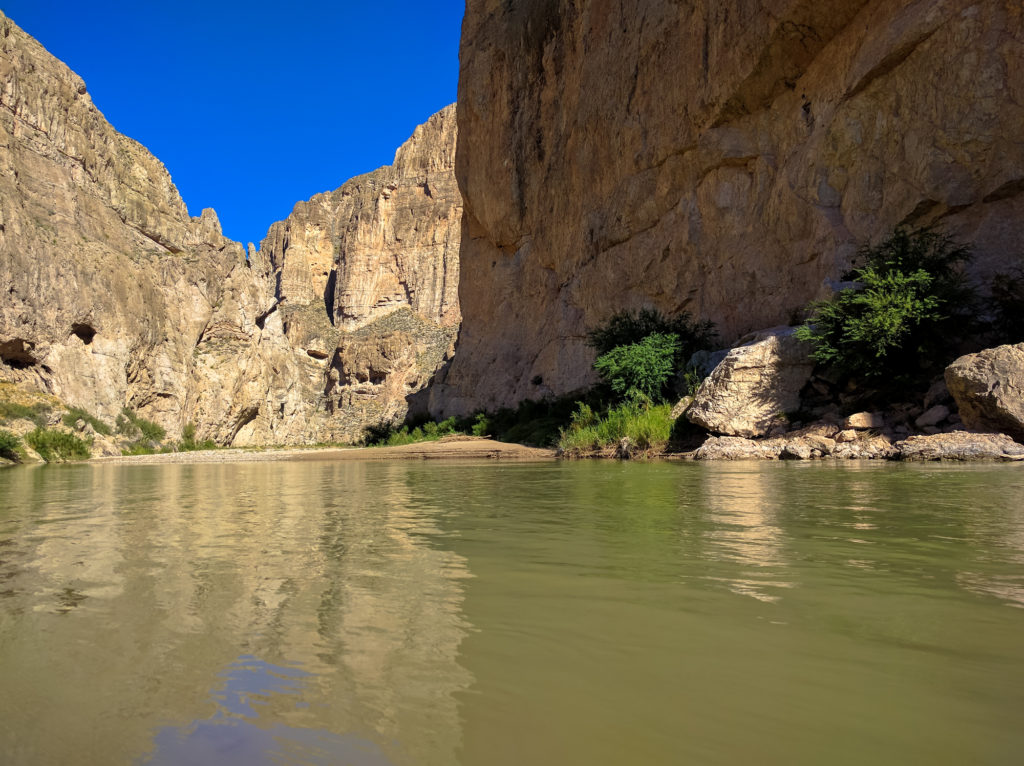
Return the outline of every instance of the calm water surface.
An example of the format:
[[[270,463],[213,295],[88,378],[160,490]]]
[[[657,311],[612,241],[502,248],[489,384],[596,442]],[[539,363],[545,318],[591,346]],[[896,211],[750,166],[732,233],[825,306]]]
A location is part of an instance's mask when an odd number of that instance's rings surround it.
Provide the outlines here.
[[[0,764],[19,764],[426,764],[1019,764],[1024,754],[1024,466],[941,467],[886,465],[552,463],[533,465],[303,462],[220,465],[59,466],[0,470]]]

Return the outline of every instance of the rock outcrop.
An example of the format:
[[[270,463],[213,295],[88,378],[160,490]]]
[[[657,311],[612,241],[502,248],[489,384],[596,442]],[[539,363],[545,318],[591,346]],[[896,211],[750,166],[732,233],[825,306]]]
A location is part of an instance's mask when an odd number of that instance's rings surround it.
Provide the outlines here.
[[[946,384],[957,404],[962,421],[967,427],[980,430],[1002,431],[1024,441],[1024,343],[997,347],[959,357],[945,371]]]
[[[759,333],[729,351],[700,386],[685,413],[686,418],[692,423],[715,433],[749,438],[765,435],[800,406],[800,393],[810,378],[814,364],[809,355],[810,347],[795,337],[795,327],[777,327]]]
[[[878,241],[895,227],[934,224],[975,249],[974,276],[980,280],[1020,262],[1024,228],[1024,64],[1024,13],[1018,0],[789,0],[778,2],[631,0],[621,3],[469,0],[462,30],[457,173],[465,201],[460,297],[464,323],[454,362],[432,400],[435,414],[463,412],[575,389],[593,382],[586,331],[619,310],[648,307],[714,320],[727,342],[757,328],[784,323],[844,270],[859,244]]]
[[[424,385],[449,352],[459,319],[457,295],[461,202],[454,179],[455,123],[453,106],[432,117],[397,153],[395,163],[299,205],[288,220],[273,226],[259,251],[224,238],[213,210],[191,218],[165,167],[138,143],[118,133],[95,107],[82,80],[0,13],[0,359],[0,378],[35,387],[111,422],[126,405],[178,436],[189,422],[196,426],[197,437],[225,444],[287,444],[354,440],[373,419],[402,419],[408,407],[407,398]],[[384,348],[370,381],[349,370],[353,344],[366,341],[376,325]],[[396,336],[395,324],[411,328]]]

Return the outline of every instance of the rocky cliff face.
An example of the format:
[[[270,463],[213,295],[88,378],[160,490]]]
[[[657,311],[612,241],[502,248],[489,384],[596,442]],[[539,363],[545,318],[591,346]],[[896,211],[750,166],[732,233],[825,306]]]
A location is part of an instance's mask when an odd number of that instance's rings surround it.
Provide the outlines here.
[[[260,252],[225,239],[212,209],[192,219],[164,167],[143,146],[116,132],[92,103],[82,80],[0,13],[0,378],[34,386],[110,421],[127,405],[178,435],[186,423],[196,423],[199,438],[214,438],[222,444],[293,443],[355,439],[367,421],[404,416],[407,396],[424,384],[448,352],[459,318],[457,295],[460,203],[453,172],[455,133],[453,107],[436,115],[399,151],[394,164],[298,206],[288,221],[273,226]],[[368,366],[353,349],[361,343],[378,344],[379,353]],[[398,334],[415,345],[396,350]],[[374,373],[359,378],[367,365]]]
[[[445,385],[434,388],[431,407],[438,416],[569,391],[592,382],[585,331],[618,310],[649,306],[715,320],[725,340],[788,320],[806,301],[824,296],[860,244],[878,240],[898,225],[935,225],[975,247],[974,276],[981,281],[1024,260],[1024,142],[1024,12],[1018,0],[777,0],[676,3],[669,0],[586,0],[582,2],[469,0],[462,33],[457,174],[465,202],[460,295],[464,325]]]

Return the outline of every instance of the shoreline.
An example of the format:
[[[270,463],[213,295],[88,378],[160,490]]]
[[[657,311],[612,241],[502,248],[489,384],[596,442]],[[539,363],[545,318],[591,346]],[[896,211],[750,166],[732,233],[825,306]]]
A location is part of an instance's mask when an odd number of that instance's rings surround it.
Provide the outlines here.
[[[556,460],[556,450],[529,447],[517,444],[500,442],[482,437],[447,437],[440,440],[395,446],[353,447],[327,447],[235,448],[129,456],[109,456],[93,458],[83,462],[94,464],[189,464],[212,463],[308,461],[317,460],[346,461],[431,460],[500,460],[522,462]]]

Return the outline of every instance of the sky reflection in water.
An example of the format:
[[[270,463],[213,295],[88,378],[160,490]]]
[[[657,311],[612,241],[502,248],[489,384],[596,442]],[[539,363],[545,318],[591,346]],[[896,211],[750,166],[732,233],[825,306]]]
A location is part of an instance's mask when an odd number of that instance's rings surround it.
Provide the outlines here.
[[[155,753],[139,762],[141,766],[277,766],[284,764],[316,766],[394,766],[374,744],[353,735],[342,736],[325,731],[293,727],[278,723],[261,726],[255,721],[259,716],[258,707],[266,705],[274,695],[290,695],[299,697],[294,707],[302,708],[301,694],[305,680],[310,674],[296,668],[274,665],[244,654],[221,674],[223,686],[212,691],[211,696],[218,709],[210,719],[190,722],[187,726],[163,726],[154,736]]]

